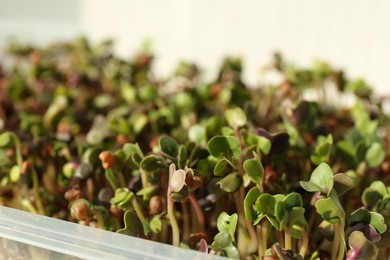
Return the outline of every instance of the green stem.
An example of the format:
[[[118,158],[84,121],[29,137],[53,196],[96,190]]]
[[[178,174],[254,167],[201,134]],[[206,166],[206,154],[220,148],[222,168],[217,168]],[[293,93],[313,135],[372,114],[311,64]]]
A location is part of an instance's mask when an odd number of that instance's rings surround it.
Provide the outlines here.
[[[142,211],[138,203],[136,196],[134,195],[132,199],[132,204],[135,211],[137,215],[143,224],[147,224],[147,220],[146,220]]]
[[[239,222],[241,223],[238,228],[239,234],[246,233],[248,234],[250,238],[252,243],[250,245],[246,244],[246,241],[236,241],[240,252],[244,254],[253,247],[256,247],[256,239],[258,239],[255,229],[252,224],[246,219],[244,209],[243,203],[245,195],[245,190],[244,185],[241,185],[239,191],[234,194],[234,196],[237,212],[239,216]],[[235,126],[234,131],[235,136],[239,142],[240,150],[243,150],[244,145],[245,145],[239,131],[239,127]],[[245,172],[243,168],[244,155],[240,154],[239,158],[237,163],[239,171],[242,177]],[[264,191],[262,186],[258,188],[260,191]],[[240,250],[242,246],[246,250]],[[237,236],[238,238],[245,237],[241,235],[242,236]]]
[[[29,200],[25,199],[23,199],[21,203],[29,212],[36,214],[38,214],[37,210],[35,208],[31,203]]]
[[[72,156],[71,154],[68,146],[67,146],[61,150],[61,155],[63,155],[68,162],[72,162],[73,161]]]
[[[233,196],[238,216],[238,222],[237,233],[238,231],[237,240],[237,246],[241,256],[244,255],[248,248],[248,244],[245,240],[245,235],[246,231],[245,226],[246,228],[246,220],[244,210],[242,206],[243,204],[240,195],[240,191],[238,191],[233,194]],[[244,187],[242,185],[240,189]]]
[[[125,188],[127,186],[125,180],[124,176],[123,175],[122,171],[118,171],[118,179],[121,187]]]
[[[346,248],[344,232],[344,224],[337,224],[338,231],[340,239],[339,243],[339,247],[338,260],[343,260]]]
[[[286,227],[284,231],[285,237],[285,249],[290,250],[292,249],[292,242],[291,231],[290,227]]]
[[[263,247],[263,240],[264,240],[262,232],[261,224],[258,224],[256,227],[257,238],[258,250],[258,258],[261,259],[265,254],[265,249]]]
[[[175,214],[174,203],[171,197],[171,190],[170,185],[168,185],[167,194],[167,211],[168,217],[170,221],[172,230],[172,245],[178,247],[180,243],[179,230],[178,224],[176,219]],[[172,176],[173,172],[170,172],[169,179],[169,183],[170,183]]]
[[[39,182],[38,178],[37,173],[33,167],[32,170],[32,174],[33,190],[36,203],[38,209],[38,213],[41,215],[46,215],[46,214],[42,201],[39,191]]]
[[[337,224],[335,224],[333,225],[334,229],[334,236],[333,240],[332,245],[331,259],[338,259],[337,256],[338,250],[339,252],[340,242],[339,225]]]
[[[98,225],[98,228],[104,230],[106,229],[103,216],[102,216],[100,212],[97,212],[95,216],[96,216],[97,221]]]
[[[142,185],[143,189],[144,188],[148,186],[148,178],[147,173],[143,170],[141,168],[140,173]]]
[[[168,204],[168,216],[171,224],[172,232],[172,236],[173,246],[179,246],[180,241],[179,236],[179,229],[175,215],[173,201],[169,201]]]
[[[103,214],[102,214],[103,212],[107,213],[107,211],[105,207],[101,206],[92,206],[93,214],[95,217],[97,221],[97,225],[99,229],[106,230],[105,219]]]
[[[115,175],[111,168],[110,168],[106,170],[105,178],[106,176],[106,178],[113,190],[115,192],[118,187],[118,185],[115,178]]]
[[[299,253],[302,258],[304,259],[305,256],[307,252],[309,243],[309,238],[307,233],[306,233],[303,235],[301,248]]]
[[[262,237],[262,241],[264,252],[267,250],[268,227],[268,222],[266,221],[262,221],[261,225]]]
[[[19,139],[16,134],[12,133],[11,134],[14,140],[15,149],[16,157],[16,161],[19,166],[21,166],[23,162],[22,152],[22,148],[21,143]]]

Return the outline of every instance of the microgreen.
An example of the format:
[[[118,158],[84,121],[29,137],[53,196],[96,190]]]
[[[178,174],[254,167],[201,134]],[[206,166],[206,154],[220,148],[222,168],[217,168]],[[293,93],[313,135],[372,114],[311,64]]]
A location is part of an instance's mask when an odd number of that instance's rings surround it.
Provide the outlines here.
[[[252,88],[242,80],[243,62],[240,58],[225,58],[214,81],[205,81],[197,64],[184,62],[166,79],[152,72],[154,57],[148,48],[127,60],[114,55],[112,40],[95,45],[82,36],[73,42],[39,48],[14,44],[8,51],[11,63],[0,70],[0,204],[47,216],[69,220],[85,225],[200,251],[205,253],[243,259],[389,259],[390,223],[390,116],[383,110],[390,97],[374,95],[371,86],[363,80],[347,78],[346,73],[322,61],[316,61],[312,67],[299,68],[276,53],[273,62],[264,69],[264,73],[278,74],[283,81]],[[348,108],[342,100],[347,95],[353,95],[356,102]]]

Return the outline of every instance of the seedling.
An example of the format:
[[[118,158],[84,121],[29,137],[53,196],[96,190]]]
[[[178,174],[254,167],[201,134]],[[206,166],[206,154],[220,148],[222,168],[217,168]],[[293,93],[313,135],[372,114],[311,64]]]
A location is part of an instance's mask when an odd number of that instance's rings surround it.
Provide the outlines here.
[[[204,81],[199,67],[192,63],[182,62],[170,77],[163,79],[152,73],[153,57],[149,49],[140,52],[128,61],[118,57],[112,51],[112,40],[96,45],[90,44],[85,37],[75,41],[42,48],[14,45],[9,50],[10,69],[0,73],[0,204],[89,226],[222,256],[244,259],[388,259],[390,243],[390,186],[390,118],[383,108],[388,97],[376,96],[366,81],[347,78],[345,73],[317,60],[312,67],[300,68],[290,64],[279,53],[265,71],[279,74],[284,79],[281,83],[250,88],[242,80],[243,62],[236,58],[226,58],[213,82]],[[352,95],[357,100],[350,108],[340,100],[346,95]],[[306,100],[311,92],[317,99]],[[328,88],[332,89],[334,96],[330,97]]]

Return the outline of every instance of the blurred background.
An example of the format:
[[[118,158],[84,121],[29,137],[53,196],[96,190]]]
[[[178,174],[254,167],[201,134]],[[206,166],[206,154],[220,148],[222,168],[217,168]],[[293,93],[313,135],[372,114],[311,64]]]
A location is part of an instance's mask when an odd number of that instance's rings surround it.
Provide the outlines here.
[[[214,77],[223,57],[229,55],[243,57],[245,81],[253,85],[259,83],[261,66],[269,62],[274,51],[280,51],[286,59],[301,66],[310,65],[315,58],[325,60],[336,67],[347,70],[348,76],[366,79],[378,93],[390,93],[390,0],[336,0],[318,1],[308,0],[280,1],[258,0],[115,0],[108,1],[98,0],[11,0],[0,0],[0,50],[11,40],[41,44],[62,40],[70,40],[82,34],[87,36],[94,42],[108,38],[115,39],[118,54],[128,57],[140,49],[145,41],[152,41],[152,50],[156,55],[155,70],[158,75],[164,76],[170,74],[179,60],[197,61],[204,70],[207,77]],[[0,53],[0,59],[5,55]]]

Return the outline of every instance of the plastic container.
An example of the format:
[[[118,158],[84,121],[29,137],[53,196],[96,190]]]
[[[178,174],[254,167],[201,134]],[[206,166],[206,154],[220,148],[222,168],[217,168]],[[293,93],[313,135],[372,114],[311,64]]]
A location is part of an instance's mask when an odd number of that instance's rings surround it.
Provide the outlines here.
[[[117,259],[161,259],[224,259],[222,258],[155,242],[119,234],[47,217],[41,216],[10,208],[0,206],[0,259],[38,259],[42,260],[47,259]]]

